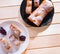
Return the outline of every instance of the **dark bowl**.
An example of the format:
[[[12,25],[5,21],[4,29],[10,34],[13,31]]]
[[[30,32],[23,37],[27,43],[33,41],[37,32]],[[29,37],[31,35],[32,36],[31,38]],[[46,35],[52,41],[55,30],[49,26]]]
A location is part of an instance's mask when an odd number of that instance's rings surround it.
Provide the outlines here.
[[[29,15],[27,15],[25,11],[26,7],[26,0],[23,0],[23,1],[20,7],[20,12],[23,19],[26,23],[34,27],[38,27],[33,23],[31,22],[27,19]],[[54,8],[52,11],[48,13],[39,27],[47,25],[48,23],[52,21],[54,13]],[[32,4],[32,11],[33,11],[37,8],[35,7],[34,6],[34,0],[31,1],[33,1]],[[42,0],[40,0],[40,5],[42,2]],[[53,2],[51,0],[49,1]]]

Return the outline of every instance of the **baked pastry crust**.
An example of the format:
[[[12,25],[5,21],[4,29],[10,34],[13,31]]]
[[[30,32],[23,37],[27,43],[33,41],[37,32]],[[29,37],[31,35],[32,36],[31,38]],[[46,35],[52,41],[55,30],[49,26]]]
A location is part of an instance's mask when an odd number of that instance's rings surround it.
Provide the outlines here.
[[[0,43],[1,41],[2,46],[4,49],[4,50],[8,52],[11,51],[12,47],[4,38],[0,38]]]
[[[17,39],[19,37],[22,31],[21,30],[21,29],[14,24],[11,24],[10,27],[12,34],[14,34],[16,37]]]
[[[25,14],[31,14],[32,10],[32,0],[27,0],[26,8],[25,12],[27,13]]]
[[[12,33],[9,37],[10,42],[14,45],[18,47],[19,45],[20,47],[20,43],[19,39],[16,39],[16,38]]]
[[[54,7],[52,2],[48,0],[44,0],[40,6],[27,18],[36,25],[39,26],[42,22],[45,16],[51,11],[52,11],[53,7]]]

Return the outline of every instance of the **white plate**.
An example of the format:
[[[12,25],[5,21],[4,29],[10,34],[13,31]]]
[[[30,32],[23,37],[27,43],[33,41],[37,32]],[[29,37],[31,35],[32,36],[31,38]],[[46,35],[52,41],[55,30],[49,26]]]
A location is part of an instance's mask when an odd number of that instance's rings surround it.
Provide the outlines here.
[[[12,23],[18,26],[18,28],[19,26],[22,31],[21,35],[27,36],[26,37],[26,39],[24,43],[22,44],[21,45],[18,51],[11,54],[22,54],[23,52],[27,47],[29,43],[29,35],[26,27],[23,25],[15,21],[5,21],[7,22],[2,22],[4,23],[0,24],[7,32],[7,36],[8,36],[10,32],[9,27],[11,23],[12,25]],[[1,35],[1,34],[0,33],[0,35]],[[1,51],[1,50],[0,49],[0,51]]]

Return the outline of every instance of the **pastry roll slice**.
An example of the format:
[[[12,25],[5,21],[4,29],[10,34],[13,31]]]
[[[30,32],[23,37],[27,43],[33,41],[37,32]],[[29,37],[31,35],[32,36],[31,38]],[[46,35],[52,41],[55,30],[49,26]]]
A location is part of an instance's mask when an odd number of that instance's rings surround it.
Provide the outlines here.
[[[32,0],[27,0],[26,8],[25,12],[26,10],[26,14],[31,14],[32,10]]]
[[[15,46],[19,47],[20,45],[20,41],[18,39],[17,40],[13,34],[9,36],[9,39],[11,43]]]
[[[34,0],[34,5],[35,7],[39,7],[40,3],[40,0]]]
[[[27,18],[36,25],[38,26],[41,25],[42,22],[44,18],[53,8],[53,6],[52,2],[48,0],[44,0],[40,6]]]
[[[40,7],[44,8],[47,12],[50,12],[54,7],[52,2],[48,0],[44,0],[41,5]]]
[[[21,29],[17,26],[13,24],[11,24],[10,27],[12,34],[14,34],[17,39],[19,37],[21,33]]]
[[[0,41],[4,50],[8,52],[11,51],[12,47],[5,39],[1,38],[0,37]]]

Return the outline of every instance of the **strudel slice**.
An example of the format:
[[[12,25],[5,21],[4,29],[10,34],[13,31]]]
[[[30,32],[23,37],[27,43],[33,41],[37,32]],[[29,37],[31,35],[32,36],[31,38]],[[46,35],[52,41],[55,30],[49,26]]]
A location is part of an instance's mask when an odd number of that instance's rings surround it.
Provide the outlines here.
[[[53,7],[54,7],[52,2],[48,0],[44,0],[40,6],[27,18],[36,25],[39,26],[42,22],[45,16],[51,11],[52,11]]]
[[[32,0],[26,0],[27,1],[26,8],[25,12],[26,10],[26,14],[31,14],[32,10]]]
[[[47,12],[47,13],[51,11],[54,7],[52,2],[48,0],[44,0],[40,6],[40,7],[44,8]]]
[[[17,26],[15,24],[11,24],[10,27],[12,34],[14,34],[16,37],[17,39],[19,37],[21,33],[21,29]]]
[[[4,38],[0,38],[0,41],[4,50],[8,52],[10,52],[12,48],[12,47]]]
[[[9,36],[9,39],[12,45],[13,44],[15,46],[19,47],[20,45],[20,41],[18,39],[17,40],[13,34]]]

